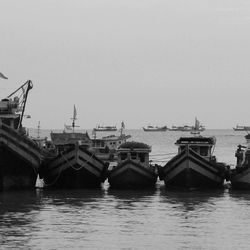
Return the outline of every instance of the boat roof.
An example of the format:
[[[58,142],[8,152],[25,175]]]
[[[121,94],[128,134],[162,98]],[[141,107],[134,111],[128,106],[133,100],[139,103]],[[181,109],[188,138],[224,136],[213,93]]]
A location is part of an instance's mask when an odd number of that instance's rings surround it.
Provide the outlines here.
[[[91,142],[90,141],[90,138],[87,132],[85,133],[65,133],[67,132],[57,133],[51,132],[51,139],[55,145],[59,145],[73,143],[77,141],[83,141],[87,143]]]
[[[214,145],[216,141],[214,137],[195,136],[193,137],[181,137],[177,140],[175,144],[178,145],[182,145],[193,144],[198,145],[196,144],[205,145],[203,144],[208,145]]]
[[[146,143],[131,141],[133,142],[126,142],[120,145],[118,149],[120,150],[121,149],[129,149],[131,150],[136,149],[140,149],[151,150],[151,147],[149,145],[145,144]]]

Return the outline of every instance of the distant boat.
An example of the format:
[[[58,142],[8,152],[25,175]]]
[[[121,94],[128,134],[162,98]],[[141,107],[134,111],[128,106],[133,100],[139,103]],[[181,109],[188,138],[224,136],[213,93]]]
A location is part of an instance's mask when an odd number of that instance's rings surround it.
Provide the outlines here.
[[[117,131],[117,127],[115,126],[101,126],[99,125],[95,128],[93,129],[96,131]]]
[[[164,180],[166,187],[175,187],[189,189],[194,189],[214,187],[222,187],[226,173],[227,169],[224,163],[217,162],[215,156],[212,155],[212,151],[215,145],[215,137],[210,137],[197,136],[195,137],[182,137],[175,143],[178,147],[178,154],[169,161],[163,167],[159,166],[158,167],[159,176],[160,180]]]
[[[40,178],[43,178],[46,187],[50,188],[74,188],[97,187],[101,185],[101,183],[105,181],[106,177],[107,164],[94,155],[95,154],[89,150],[92,143],[88,133],[83,133],[75,132],[76,109],[74,105],[74,112],[72,120],[71,132],[64,131],[60,133],[51,132],[51,140],[57,152],[56,156],[48,158],[43,164],[40,170]],[[70,130],[70,125],[66,127]]]
[[[196,118],[195,119],[195,126],[193,127],[192,128],[191,132],[189,133],[194,134],[200,134],[201,131],[205,130],[205,127],[201,125],[199,120]]]
[[[147,127],[143,127],[143,130],[147,132],[152,132],[163,131],[167,131],[167,126],[163,126],[161,127],[149,125]]]
[[[92,142],[90,149],[91,152],[94,152],[97,157],[102,160],[106,162],[110,162],[116,160],[117,160],[117,150],[119,146],[127,141],[127,139],[131,138],[131,135],[125,135],[123,132],[124,128],[125,130],[125,125],[123,121],[122,121],[121,125],[120,134],[116,135],[110,135],[99,138],[96,137],[96,132],[94,129],[92,133],[93,137],[91,140]]]
[[[156,166],[150,164],[149,159],[149,154],[151,151],[151,147],[144,143],[136,142],[127,142],[123,144],[118,148],[118,156],[117,165],[110,166],[108,170],[108,180],[111,188],[139,188],[154,187],[157,180],[158,175]]]
[[[200,134],[198,133],[205,130],[205,126],[201,124],[199,120],[196,117],[195,120],[195,125],[193,126],[186,125],[182,126],[173,126],[167,130],[172,131],[176,131],[187,132],[191,132],[193,134]]]
[[[249,126],[235,125],[237,126],[232,129],[235,131],[250,131],[250,126]]]

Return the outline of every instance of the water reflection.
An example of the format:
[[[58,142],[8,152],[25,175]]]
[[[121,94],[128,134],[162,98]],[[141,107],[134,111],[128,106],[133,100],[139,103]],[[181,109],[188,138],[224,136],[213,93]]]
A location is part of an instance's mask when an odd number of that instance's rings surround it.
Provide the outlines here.
[[[219,189],[199,190],[193,191],[177,190],[167,189],[161,186],[160,190],[161,202],[166,202],[174,204],[179,204],[186,208],[188,210],[194,210],[196,206],[197,207],[201,206],[202,204],[211,202],[211,203],[216,199],[220,199],[224,196],[226,191],[223,189]]]
[[[7,246],[11,249],[17,248],[21,245],[28,245],[31,238],[30,234],[35,231],[39,222],[36,216],[40,213],[41,205],[41,200],[40,193],[35,190],[30,191],[14,191],[4,192],[0,193],[0,231],[1,239],[0,241],[2,246]]]
[[[250,191],[248,190],[239,190],[231,188],[230,187],[229,192],[230,196],[235,202],[247,204],[250,204]]]
[[[66,190],[68,189],[58,190],[41,190],[44,204],[48,205],[50,204],[54,206],[59,206],[66,205],[80,207],[85,205],[83,204],[94,202],[103,198],[105,194],[105,189],[101,189],[97,188],[99,189],[72,189]]]

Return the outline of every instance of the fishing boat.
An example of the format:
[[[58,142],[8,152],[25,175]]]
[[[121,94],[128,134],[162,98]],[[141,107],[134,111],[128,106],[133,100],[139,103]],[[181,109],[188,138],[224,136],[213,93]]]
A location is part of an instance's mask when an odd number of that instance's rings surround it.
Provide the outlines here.
[[[192,136],[194,137],[182,137],[175,142],[178,147],[178,154],[171,159],[164,167],[159,166],[158,168],[160,180],[164,180],[166,187],[176,187],[185,188],[190,190],[193,189],[213,187],[222,187],[227,169],[224,163],[217,162],[216,157],[211,154],[214,148],[216,141],[214,137]]]
[[[250,189],[250,146],[248,145],[249,146],[238,145],[238,147],[235,154],[237,160],[235,169],[230,169],[229,175],[229,179],[233,188],[238,189]]]
[[[248,126],[236,125],[236,127],[233,127],[233,130],[236,131],[249,131],[250,130],[250,126]]]
[[[43,149],[28,136],[27,131],[22,125],[28,95],[33,86],[31,81],[29,80],[8,96],[0,101],[0,190],[13,189],[20,189],[35,188],[35,185],[40,165],[43,159]]]
[[[43,164],[40,171],[40,178],[43,178],[46,188],[75,188],[98,187],[106,180],[106,171],[108,166],[93,153],[89,149],[92,143],[88,133],[80,133],[75,131],[76,111],[75,105],[72,120],[71,132],[62,131],[61,133],[51,132],[51,140],[57,152],[55,157],[48,158]]]
[[[167,131],[167,126],[163,126],[161,127],[149,125],[147,127],[143,127],[143,130],[146,132],[158,132]]]
[[[95,128],[94,129],[95,131],[99,131],[100,133],[100,131],[104,132],[111,131],[117,131],[117,127],[115,126],[103,126],[99,125]]]
[[[200,132],[205,130],[205,127],[199,123],[201,122],[196,118],[195,119],[195,123],[194,128],[193,126],[190,132],[192,134],[200,134]]]
[[[194,126],[187,125],[181,126],[173,126],[167,130],[171,131],[175,131],[188,132],[192,132],[194,134],[199,134],[199,132],[205,131],[205,126],[201,124],[199,120],[196,118],[195,117],[195,122]]]
[[[112,166],[108,170],[108,180],[111,188],[132,188],[153,187],[157,180],[158,175],[156,166],[151,165],[149,161],[149,154],[151,151],[151,147],[146,144],[139,142],[135,142],[127,142],[121,145],[118,149],[118,157],[117,164]]]

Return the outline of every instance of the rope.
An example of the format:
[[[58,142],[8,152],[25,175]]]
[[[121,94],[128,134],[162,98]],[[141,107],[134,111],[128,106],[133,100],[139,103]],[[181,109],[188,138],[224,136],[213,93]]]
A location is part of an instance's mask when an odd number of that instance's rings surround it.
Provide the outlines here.
[[[94,154],[93,152],[89,160],[84,163],[83,165],[78,168],[74,167],[67,159],[68,158],[64,157],[63,153],[60,153],[60,154],[64,159],[70,166],[71,168],[77,171],[81,169],[87,165],[93,157],[94,155]]]
[[[160,156],[169,155],[173,155],[178,154],[176,152],[174,153],[169,153],[155,154],[150,154],[150,156]]]

